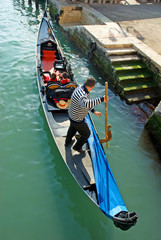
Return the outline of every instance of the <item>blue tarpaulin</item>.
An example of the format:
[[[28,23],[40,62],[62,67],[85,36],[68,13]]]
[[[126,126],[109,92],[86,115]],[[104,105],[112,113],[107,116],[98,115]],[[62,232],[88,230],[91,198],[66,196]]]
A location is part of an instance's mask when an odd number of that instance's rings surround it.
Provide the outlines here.
[[[127,209],[119,191],[119,190],[109,165],[105,154],[96,132],[91,121],[90,116],[86,117],[86,121],[90,129],[91,134],[88,140],[88,143],[91,151],[91,155],[96,186],[98,198],[99,206],[102,211],[109,217],[112,218],[113,216],[121,211],[127,211]]]

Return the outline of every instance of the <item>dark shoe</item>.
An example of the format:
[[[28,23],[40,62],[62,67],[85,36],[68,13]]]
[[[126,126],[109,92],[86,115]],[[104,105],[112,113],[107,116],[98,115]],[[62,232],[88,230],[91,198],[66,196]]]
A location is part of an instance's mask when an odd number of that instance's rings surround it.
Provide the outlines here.
[[[73,145],[73,150],[74,150],[80,153],[85,153],[87,151],[82,149],[83,148],[78,148],[74,146]]]
[[[65,146],[68,146],[74,143],[75,140],[74,139],[69,142],[65,142]]]

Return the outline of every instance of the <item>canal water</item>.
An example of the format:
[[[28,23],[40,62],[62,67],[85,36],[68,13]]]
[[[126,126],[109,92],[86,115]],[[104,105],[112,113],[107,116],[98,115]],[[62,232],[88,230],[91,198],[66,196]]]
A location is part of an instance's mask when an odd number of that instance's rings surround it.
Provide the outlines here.
[[[113,139],[109,144],[109,148],[105,148],[107,158],[125,203],[129,211],[136,211],[139,215],[139,220],[136,226],[125,232],[118,229],[113,225],[112,221],[105,217],[101,211],[86,196],[75,182],[63,162],[50,134],[40,103],[36,81],[35,58],[35,49],[38,29],[45,7],[43,3],[39,6],[39,10],[35,10],[35,2],[29,5],[27,0],[0,0],[0,66],[1,70],[0,85],[0,240],[7,240],[119,240],[160,240],[161,204],[161,162],[146,131],[144,130],[145,118],[136,106],[128,106],[109,89],[108,123],[112,124]],[[68,59],[71,63],[73,71],[77,80],[81,85],[88,76],[94,76],[97,80],[97,85],[92,93],[92,97],[104,95],[104,80],[100,76],[97,70],[90,62],[74,45],[66,36],[62,30],[52,21],[57,36]],[[100,137],[104,137],[104,117],[92,117]],[[96,108],[104,114],[104,105],[103,103]]]

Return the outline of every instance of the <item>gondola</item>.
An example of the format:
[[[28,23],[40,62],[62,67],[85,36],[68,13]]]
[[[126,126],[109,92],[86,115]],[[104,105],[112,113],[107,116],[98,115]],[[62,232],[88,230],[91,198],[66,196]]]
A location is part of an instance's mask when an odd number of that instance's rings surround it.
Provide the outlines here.
[[[109,219],[113,220],[115,226],[125,231],[136,224],[138,217],[137,212],[128,212],[121,196],[107,160],[104,150],[91,118],[89,114],[86,118],[86,121],[90,129],[91,133],[87,143],[83,147],[86,152],[80,153],[73,150],[71,145],[65,147],[65,140],[67,132],[69,126],[68,111],[70,104],[70,98],[72,93],[77,86],[77,83],[72,72],[70,64],[65,57],[61,47],[54,33],[46,12],[45,12],[40,24],[37,41],[36,67],[37,69],[37,83],[41,102],[43,109],[50,131],[64,162],[73,176],[73,177],[81,188],[88,196],[101,210]],[[49,79],[51,79],[51,70],[59,73],[66,72],[70,81],[64,85],[60,82],[44,82],[44,75],[49,75]],[[76,134],[75,139],[78,137]]]

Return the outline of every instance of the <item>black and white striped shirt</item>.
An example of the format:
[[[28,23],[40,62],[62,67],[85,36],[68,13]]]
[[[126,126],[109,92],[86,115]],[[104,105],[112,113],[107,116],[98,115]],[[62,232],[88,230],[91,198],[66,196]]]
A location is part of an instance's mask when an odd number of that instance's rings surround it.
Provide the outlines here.
[[[81,86],[78,86],[73,93],[71,97],[71,102],[70,107],[68,111],[68,114],[71,121],[76,122],[80,122],[84,121],[84,119],[87,115],[90,110],[93,112],[94,112],[94,107],[104,101],[104,97],[100,97],[92,99],[89,98],[89,93],[85,85]]]

